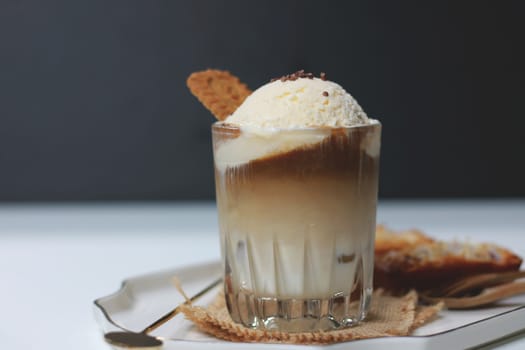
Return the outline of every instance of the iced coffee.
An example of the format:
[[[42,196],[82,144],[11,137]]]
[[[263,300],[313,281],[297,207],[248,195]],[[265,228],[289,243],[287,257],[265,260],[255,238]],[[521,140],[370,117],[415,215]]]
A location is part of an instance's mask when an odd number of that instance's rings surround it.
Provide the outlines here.
[[[272,82],[258,89],[227,119],[214,124],[212,128],[218,209],[227,306],[234,321],[255,328],[295,332],[336,329],[351,326],[362,320],[366,315],[372,291],[373,259],[381,124],[375,120],[368,118],[354,99],[340,86],[321,77],[317,78],[301,72]]]

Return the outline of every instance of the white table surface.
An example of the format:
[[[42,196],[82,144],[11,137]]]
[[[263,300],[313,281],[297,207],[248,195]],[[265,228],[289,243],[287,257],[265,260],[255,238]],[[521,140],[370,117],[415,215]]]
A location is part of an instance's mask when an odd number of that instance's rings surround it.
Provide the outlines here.
[[[215,205],[208,202],[187,203],[69,204],[0,205],[0,266],[1,284],[0,349],[110,349],[104,343],[93,317],[92,300],[116,291],[122,279],[134,275],[211,260],[219,258]],[[417,227],[438,238],[449,239],[453,238],[495,242],[511,248],[520,255],[525,256],[525,200],[501,201],[381,201],[377,221],[398,228]],[[525,337],[523,333],[504,341],[483,348],[514,349],[525,349]]]

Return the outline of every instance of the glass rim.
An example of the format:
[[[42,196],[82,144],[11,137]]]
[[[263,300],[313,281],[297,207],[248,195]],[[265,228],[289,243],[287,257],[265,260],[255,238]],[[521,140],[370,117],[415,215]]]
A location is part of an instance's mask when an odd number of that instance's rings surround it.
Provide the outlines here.
[[[366,124],[360,124],[349,126],[329,126],[290,128],[261,127],[250,126],[243,131],[257,130],[266,131],[270,133],[283,132],[320,131],[341,130],[371,129],[379,127],[380,129],[382,125],[378,120],[370,119],[373,122]],[[224,121],[217,121],[212,124],[212,130],[217,130],[238,131],[243,129],[243,127],[236,125],[227,123]]]

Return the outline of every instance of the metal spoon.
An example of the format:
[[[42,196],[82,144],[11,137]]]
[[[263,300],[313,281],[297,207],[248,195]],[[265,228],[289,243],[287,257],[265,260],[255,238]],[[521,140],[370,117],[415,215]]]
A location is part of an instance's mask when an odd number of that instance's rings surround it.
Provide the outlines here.
[[[126,348],[153,348],[162,346],[163,343],[161,339],[155,337],[147,334],[164,324],[175,316],[180,312],[180,305],[179,305],[155,321],[139,332],[115,331],[104,334],[105,341],[111,345]],[[182,304],[187,304],[196,300],[211,290],[222,282],[222,278],[219,278],[194,295]]]

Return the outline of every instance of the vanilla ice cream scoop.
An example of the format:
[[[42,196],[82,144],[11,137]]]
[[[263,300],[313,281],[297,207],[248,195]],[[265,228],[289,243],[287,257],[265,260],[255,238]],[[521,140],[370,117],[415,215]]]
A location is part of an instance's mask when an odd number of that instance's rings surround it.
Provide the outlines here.
[[[319,78],[314,78],[312,74],[300,71],[269,83],[261,87],[248,96],[235,112],[225,119],[222,123],[238,127],[241,131],[240,135],[218,146],[215,152],[215,163],[218,171],[224,171],[228,168],[235,168],[253,160],[319,144],[327,137],[331,135],[331,128],[348,128],[378,123],[377,119],[369,119],[355,99],[336,83]],[[369,146],[366,138],[363,142],[363,148],[369,153],[378,153],[378,149],[373,142]]]
[[[333,82],[317,78],[299,78],[294,80],[276,80],[261,87],[252,93],[236,111],[225,120],[226,123],[244,127],[288,129],[315,127],[348,127],[369,124],[371,121],[354,98],[339,85]]]

